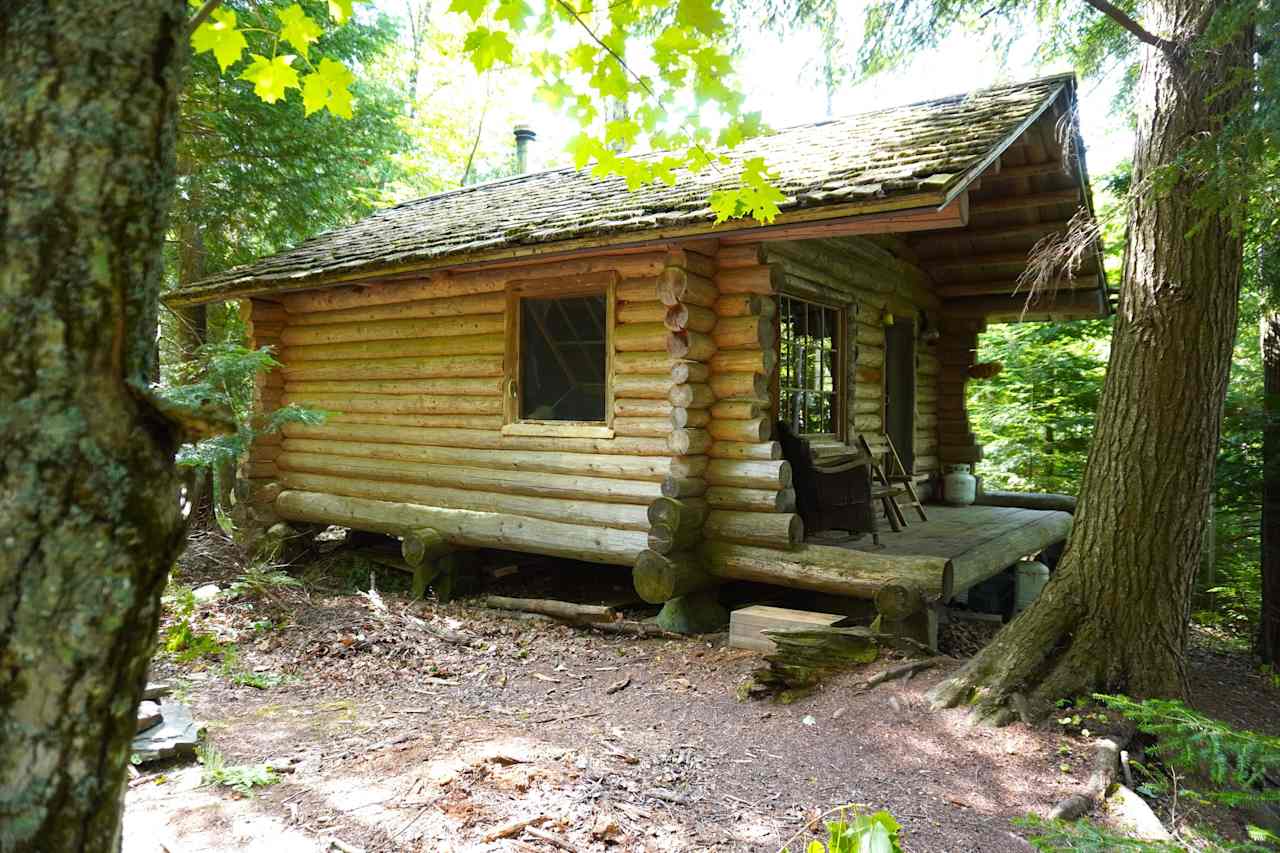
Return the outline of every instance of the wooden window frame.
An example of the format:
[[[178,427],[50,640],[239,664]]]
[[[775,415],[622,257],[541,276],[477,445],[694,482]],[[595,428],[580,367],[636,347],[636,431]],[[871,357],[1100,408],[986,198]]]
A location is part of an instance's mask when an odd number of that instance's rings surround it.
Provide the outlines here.
[[[616,286],[619,276],[614,270],[608,272],[553,278],[508,281],[506,289],[506,354],[503,386],[504,420],[501,435],[579,438],[613,438],[614,398],[613,372]],[[600,421],[569,421],[525,419],[520,417],[523,398],[519,380],[521,363],[521,301],[526,298],[549,299],[601,294],[605,296],[604,343],[605,362],[604,369],[604,419]]]
[[[845,441],[849,431],[848,404],[848,361],[850,343],[848,339],[849,319],[849,305],[795,294],[784,290],[778,294],[778,302],[775,314],[778,331],[777,338],[777,351],[778,361],[773,388],[774,392],[773,409],[778,420],[783,420],[782,401],[785,391],[782,384],[783,364],[782,349],[783,345],[782,318],[784,311],[783,299],[801,303],[836,312],[836,328],[834,336],[836,374],[833,378],[833,409],[837,432],[801,433],[805,438],[829,438],[841,442]],[[792,389],[811,392],[819,389]]]

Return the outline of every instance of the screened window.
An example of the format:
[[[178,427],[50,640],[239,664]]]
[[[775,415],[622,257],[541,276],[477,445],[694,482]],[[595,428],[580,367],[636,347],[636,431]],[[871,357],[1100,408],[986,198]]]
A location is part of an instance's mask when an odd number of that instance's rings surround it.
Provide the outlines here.
[[[546,421],[601,422],[606,421],[606,294],[596,293],[550,298],[521,298],[519,318],[519,417],[523,420]]]
[[[780,297],[780,366],[779,389],[780,417],[797,434],[827,434],[840,435],[842,431],[840,347],[842,320],[840,309],[808,302],[784,295]]]

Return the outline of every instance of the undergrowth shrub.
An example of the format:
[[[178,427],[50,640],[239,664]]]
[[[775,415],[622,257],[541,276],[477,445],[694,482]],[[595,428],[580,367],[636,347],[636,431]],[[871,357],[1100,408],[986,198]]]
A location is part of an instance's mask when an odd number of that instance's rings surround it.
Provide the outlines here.
[[[259,436],[276,432],[289,423],[317,424],[323,421],[325,413],[292,404],[277,409],[264,418],[254,417],[253,406],[254,379],[258,375],[280,367],[269,347],[251,349],[242,343],[243,335],[232,334],[228,339],[204,344],[197,349],[195,358],[177,368],[175,382],[161,389],[166,398],[186,408],[206,408],[210,410],[230,410],[237,428],[234,433],[217,436],[181,446],[177,458],[177,465],[207,471],[211,480],[215,518],[224,531],[230,532],[232,526],[221,497],[228,491],[224,486],[223,478],[247,452],[254,440]]]
[[[901,826],[888,811],[883,810],[865,814],[850,806],[843,806],[833,811],[839,815],[836,820],[825,822],[826,836],[825,842],[820,839],[809,840],[802,853],[901,853],[898,836]],[[792,853],[789,846],[784,846],[781,853]]]
[[[1145,780],[1137,789],[1148,797],[1168,794],[1202,804],[1229,807],[1252,806],[1280,802],[1280,738],[1237,729],[1193,710],[1180,701],[1165,699],[1134,700],[1120,695],[1095,694],[1094,699],[1133,722],[1138,731],[1156,740],[1147,751],[1151,761],[1146,765],[1134,764]],[[1248,841],[1227,841],[1204,829],[1181,829],[1177,842],[1142,841],[1084,820],[1072,823],[1045,820],[1032,816],[1014,822],[1033,831],[1030,841],[1037,849],[1059,853],[1100,853],[1105,850],[1126,853],[1167,853],[1171,851],[1194,851],[1198,853],[1257,853],[1280,850],[1280,838],[1265,828],[1247,826]],[[1200,788],[1186,787],[1188,781],[1197,781]]]

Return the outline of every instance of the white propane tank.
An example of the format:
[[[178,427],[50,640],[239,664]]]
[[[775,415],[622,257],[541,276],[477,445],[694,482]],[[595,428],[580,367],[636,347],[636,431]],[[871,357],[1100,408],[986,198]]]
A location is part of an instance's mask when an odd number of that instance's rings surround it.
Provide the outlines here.
[[[1017,564],[1015,575],[1015,594],[1014,613],[1019,613],[1028,608],[1044,588],[1050,578],[1050,572],[1048,567],[1037,561],[1022,561]]]
[[[969,469],[967,464],[947,466],[947,472],[944,477],[944,503],[955,506],[968,506],[974,503],[976,496],[976,479]]]

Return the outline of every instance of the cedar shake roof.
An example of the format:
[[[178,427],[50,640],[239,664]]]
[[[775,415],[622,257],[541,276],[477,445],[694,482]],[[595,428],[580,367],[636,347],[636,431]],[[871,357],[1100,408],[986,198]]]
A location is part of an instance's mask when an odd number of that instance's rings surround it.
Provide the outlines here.
[[[786,195],[777,222],[843,217],[865,212],[944,206],[957,196],[1065,90],[1074,97],[1074,75],[1062,75],[794,127],[746,141],[728,154],[733,164],[691,173],[679,171],[674,186],[655,182],[630,192],[621,177],[596,178],[572,167],[527,174],[446,192],[383,209],[351,225],[320,234],[291,249],[218,274],[169,294],[169,302],[184,303],[304,288],[418,265],[435,266],[523,254],[522,248],[590,239],[595,246],[738,231],[756,224],[740,220],[716,226],[707,200],[713,190],[734,187],[744,159],[762,156],[778,177],[775,185]]]

